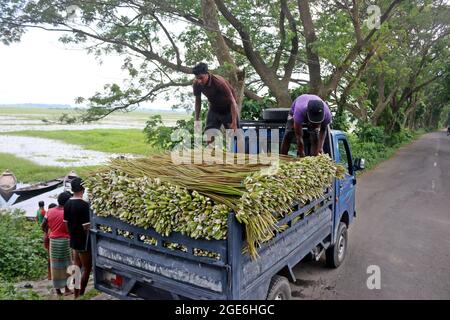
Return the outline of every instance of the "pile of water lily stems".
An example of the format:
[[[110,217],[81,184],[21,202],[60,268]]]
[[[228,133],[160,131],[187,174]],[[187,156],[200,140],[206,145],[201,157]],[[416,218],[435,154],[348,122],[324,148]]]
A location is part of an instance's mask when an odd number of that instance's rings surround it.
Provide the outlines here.
[[[133,225],[145,228],[153,228],[162,235],[169,236],[171,232],[179,232],[193,238],[216,239],[225,239],[227,235],[227,217],[233,211],[238,221],[245,225],[247,248],[252,257],[257,257],[257,246],[272,238],[277,230],[276,222],[282,217],[290,213],[294,203],[304,203],[322,196],[325,188],[330,186],[334,177],[343,178],[344,168],[336,164],[326,155],[296,159],[281,156],[278,162],[270,164],[227,164],[223,165],[191,164],[174,165],[169,154],[164,154],[138,159],[114,159],[105,167],[91,174],[84,184],[88,188],[93,211],[100,216],[113,216]]]

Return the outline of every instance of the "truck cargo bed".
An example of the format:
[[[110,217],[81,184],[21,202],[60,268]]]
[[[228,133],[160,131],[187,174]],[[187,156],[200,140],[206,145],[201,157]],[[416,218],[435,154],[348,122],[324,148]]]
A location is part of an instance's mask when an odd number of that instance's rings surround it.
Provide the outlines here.
[[[255,260],[251,259],[248,253],[242,253],[245,246],[243,227],[231,212],[228,219],[228,235],[226,240],[214,240],[194,239],[175,232],[168,237],[164,237],[153,230],[136,227],[112,217],[99,217],[93,213],[91,219],[95,285],[97,289],[123,299],[162,298],[215,299],[265,299],[272,276],[284,268],[289,270],[318,245],[326,247],[330,244],[333,227],[333,218],[334,194],[330,187],[322,198],[303,206],[295,205],[293,213],[286,216],[279,221],[277,225],[286,227],[283,232],[277,233],[275,237],[261,246],[258,251],[260,257]],[[117,275],[123,280],[116,286],[112,286],[106,278],[112,274]],[[201,256],[199,249],[214,256],[210,257]]]

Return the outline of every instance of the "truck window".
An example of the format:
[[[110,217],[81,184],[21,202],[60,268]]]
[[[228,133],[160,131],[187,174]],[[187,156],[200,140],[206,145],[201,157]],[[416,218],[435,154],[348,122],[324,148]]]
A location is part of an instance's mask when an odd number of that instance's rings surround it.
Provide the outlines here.
[[[348,142],[344,139],[339,139],[338,142],[338,150],[340,155],[340,159],[339,163],[345,167],[348,174],[352,175],[353,174],[353,170],[349,149]]]

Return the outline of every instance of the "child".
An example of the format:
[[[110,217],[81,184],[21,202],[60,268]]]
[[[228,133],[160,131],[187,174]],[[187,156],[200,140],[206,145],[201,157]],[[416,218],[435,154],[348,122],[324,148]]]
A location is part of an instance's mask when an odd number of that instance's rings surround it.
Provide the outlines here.
[[[43,202],[45,201],[39,201],[38,205],[39,207],[36,213],[36,221],[37,221],[39,225],[41,225],[45,216],[46,212],[44,208],[45,203]]]

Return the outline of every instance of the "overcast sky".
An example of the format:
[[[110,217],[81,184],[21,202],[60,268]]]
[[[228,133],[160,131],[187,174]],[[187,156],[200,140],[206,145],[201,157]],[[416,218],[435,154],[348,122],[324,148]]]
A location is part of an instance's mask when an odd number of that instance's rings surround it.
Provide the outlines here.
[[[100,65],[93,55],[88,55],[83,49],[76,49],[71,45],[66,45],[58,41],[61,33],[35,29],[27,31],[21,42],[6,46],[0,43],[0,104],[34,103],[65,104],[75,105],[74,99],[79,96],[87,97],[91,96],[97,91],[102,91],[104,84],[114,82],[121,84],[127,73],[121,70],[122,58],[118,56],[106,56],[102,58],[104,64]],[[151,106],[160,109],[171,109],[171,104],[162,100],[155,103]]]

